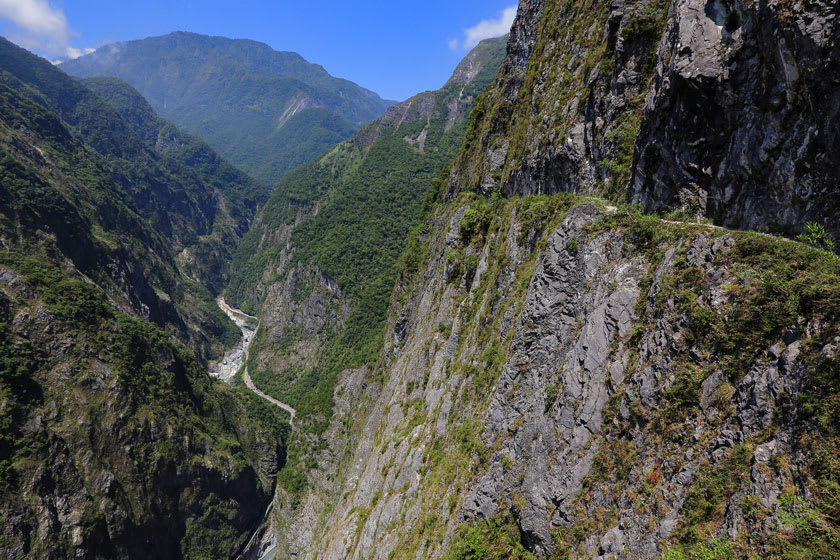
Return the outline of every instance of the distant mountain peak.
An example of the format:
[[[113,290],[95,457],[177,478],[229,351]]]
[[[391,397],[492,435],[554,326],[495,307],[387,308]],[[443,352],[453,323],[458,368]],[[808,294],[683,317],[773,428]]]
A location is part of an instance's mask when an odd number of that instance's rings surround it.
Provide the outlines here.
[[[457,66],[446,85],[457,83],[465,84],[473,81],[479,74],[498,53],[501,45],[506,45],[508,39],[508,35],[500,37],[483,40],[467,54]]]
[[[64,71],[81,78],[116,77],[128,82],[142,94],[159,114],[186,131],[202,138],[230,161],[265,184],[272,185],[288,170],[313,159],[356,132],[365,124],[382,116],[390,104],[375,93],[349,81],[331,76],[322,66],[308,62],[298,53],[275,50],[267,44],[247,39],[234,39],[177,31],[166,35],[107,45],[90,54],[61,64]]]

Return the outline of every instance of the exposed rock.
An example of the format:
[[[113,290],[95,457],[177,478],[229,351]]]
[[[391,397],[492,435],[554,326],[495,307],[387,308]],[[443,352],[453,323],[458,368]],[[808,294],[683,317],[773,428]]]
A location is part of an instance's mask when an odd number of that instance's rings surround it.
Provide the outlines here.
[[[840,96],[836,95],[840,80],[840,34],[836,4],[830,2],[764,3],[676,0],[671,9],[668,26],[659,50],[656,76],[645,103],[645,115],[637,143],[637,162],[631,186],[633,199],[652,211],[681,205],[698,214],[708,216],[729,227],[777,231],[796,231],[806,219],[825,223],[833,232],[839,232],[836,176],[840,158],[833,147],[840,139]]]

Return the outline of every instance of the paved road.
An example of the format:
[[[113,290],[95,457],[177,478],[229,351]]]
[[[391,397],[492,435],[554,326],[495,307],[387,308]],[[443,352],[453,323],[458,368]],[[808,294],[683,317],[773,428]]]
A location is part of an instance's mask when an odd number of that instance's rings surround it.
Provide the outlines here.
[[[247,387],[258,396],[288,412],[291,416],[290,423],[293,423],[296,412],[294,408],[260,391],[254,384],[249,375],[247,368],[248,349],[253,338],[252,334],[257,330],[248,325],[257,323],[257,318],[249,315],[240,310],[229,306],[221,297],[217,299],[218,306],[237,324],[242,332],[245,343],[242,356],[242,362],[244,366],[243,378]],[[249,334],[248,329],[253,329]]]
[[[296,412],[294,408],[272,397],[267,395],[256,388],[249,375],[247,369],[247,364],[243,373],[243,378],[247,387],[260,397],[277,406],[288,412],[291,416],[290,423],[293,422]]]

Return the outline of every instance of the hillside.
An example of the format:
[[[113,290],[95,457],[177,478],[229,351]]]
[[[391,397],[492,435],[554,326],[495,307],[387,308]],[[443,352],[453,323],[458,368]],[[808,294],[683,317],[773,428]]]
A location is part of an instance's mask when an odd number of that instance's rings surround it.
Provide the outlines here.
[[[61,68],[72,75],[82,77],[117,77],[134,86],[159,114],[187,132],[201,137],[232,163],[266,185],[273,186],[287,171],[316,158],[339,142],[354,134],[361,126],[381,116],[390,103],[349,81],[332,77],[320,66],[309,63],[296,53],[274,51],[263,43],[179,32],[164,36],[107,45],[88,55],[62,64]]]
[[[159,156],[166,170],[182,185],[189,185],[196,190],[206,206],[206,218],[212,225],[200,228],[194,242],[181,242],[178,247],[177,261],[180,269],[189,277],[208,287],[215,294],[221,293],[229,280],[230,262],[238,244],[249,228],[258,206],[267,200],[267,192],[252,179],[226,161],[201,139],[182,132],[171,123],[157,116],[143,97],[127,83],[111,78],[91,78],[83,81],[84,86],[97,95],[117,111],[150,149]],[[200,227],[201,221],[190,223]]]
[[[188,276],[211,270],[218,258],[204,256],[199,247],[231,252],[256,201],[237,197],[238,193],[259,193],[261,188],[237,171],[227,185],[220,157],[205,152],[214,164],[197,171],[148,147],[113,107],[45,61],[4,41],[0,42],[0,346],[0,519],[0,555],[7,557],[114,557],[199,558],[236,553],[259,521],[271,497],[275,473],[284,460],[284,425],[272,412],[243,407],[235,391],[209,379],[203,363],[236,340],[238,330],[215,305],[209,287]],[[194,268],[182,267],[177,259],[185,251],[195,251]]]
[[[338,336],[334,359],[343,364],[375,361],[384,329],[388,300],[397,275],[399,259],[406,246],[405,239],[420,217],[423,203],[432,190],[433,180],[454,156],[461,142],[472,101],[494,77],[502,58],[504,39],[495,39],[481,43],[442,90],[422,93],[390,108],[383,117],[318,159],[287,174],[272,194],[242,244],[233,264],[234,273],[225,297],[248,311],[277,309],[308,302],[308,298],[323,299],[322,288],[334,293],[324,301],[310,302],[324,307],[332,324],[319,327],[284,324],[294,312],[282,310],[281,317],[263,317],[263,331],[274,331],[271,344],[259,336],[254,355],[259,364],[254,378],[278,389],[283,397],[298,402],[313,382],[328,373],[317,367],[296,381],[283,377],[300,368],[298,363],[279,365],[290,359],[289,352],[274,352],[274,348],[310,347],[303,363],[315,364],[328,338]],[[330,413],[327,403],[310,403],[310,413]],[[471,63],[475,71],[460,70]],[[313,348],[313,334],[321,339]]]
[[[212,213],[196,193],[251,209],[248,183],[226,190],[230,168],[206,146],[157,117],[135,89],[111,77],[78,82],[10,48],[0,53],[0,270],[0,551],[9,556],[408,560],[642,559],[647,560],[834,559],[840,549],[840,282],[837,139],[840,128],[840,31],[835,2],[520,0],[509,36],[482,42],[463,59],[444,86],[396,104],[351,136],[284,174],[247,226],[220,203]],[[252,75],[247,61],[260,60],[262,75],[333,83],[318,67],[255,43],[176,34],[104,49],[78,65],[145,48],[149,76],[205,70],[196,87]],[[235,251],[213,254],[191,249],[213,215],[232,227]],[[210,380],[198,364],[228,348],[230,387]],[[236,97],[211,112],[247,122],[256,100]],[[225,281],[222,306],[243,326],[241,345],[211,303]],[[200,65],[206,51],[228,66]],[[218,262],[230,276],[206,274]],[[173,208],[166,222],[156,208]]]
[[[128,195],[139,214],[170,242],[175,255],[192,270],[191,278],[218,292],[226,282],[230,256],[249,225],[258,204],[265,200],[267,193],[261,186],[226,163],[200,140],[187,136],[149,112],[146,103],[132,90],[115,108],[93,91],[41,59],[2,39],[0,43],[0,82],[57,114],[72,130],[75,136],[94,151],[119,191]],[[119,111],[127,112],[126,103],[133,105],[141,117],[125,120]],[[142,126],[170,135],[153,142]],[[145,118],[146,125],[138,124],[138,118]],[[139,127],[146,137],[141,136],[133,127]],[[107,97],[112,93],[99,88]]]

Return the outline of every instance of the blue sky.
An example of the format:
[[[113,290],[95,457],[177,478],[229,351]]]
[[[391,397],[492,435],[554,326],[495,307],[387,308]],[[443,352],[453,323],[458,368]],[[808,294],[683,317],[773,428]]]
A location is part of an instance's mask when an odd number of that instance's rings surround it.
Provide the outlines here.
[[[300,52],[308,60],[322,65],[333,75],[349,79],[375,91],[385,98],[401,100],[421,91],[440,87],[472,44],[481,38],[504,34],[515,12],[516,0],[398,0],[389,2],[365,0],[350,1],[298,0],[224,2],[217,0],[63,0],[0,0],[0,34],[49,59],[78,54],[114,41],[129,40],[165,34],[177,30],[262,41],[276,49]]]

